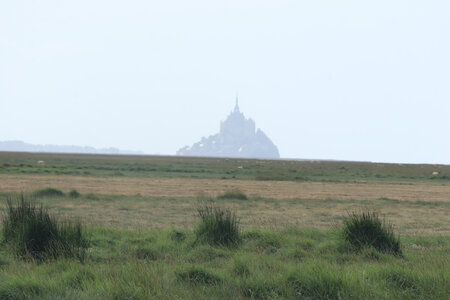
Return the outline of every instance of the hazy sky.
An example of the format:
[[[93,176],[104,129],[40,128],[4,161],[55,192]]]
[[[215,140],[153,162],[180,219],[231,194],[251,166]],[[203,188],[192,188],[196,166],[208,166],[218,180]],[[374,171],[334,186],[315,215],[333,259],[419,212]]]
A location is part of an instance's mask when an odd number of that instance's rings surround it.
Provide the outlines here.
[[[235,93],[239,92],[241,111],[269,136],[278,147],[282,158],[310,158],[399,162],[450,163],[450,0],[327,1],[313,0],[180,1],[42,0],[38,1],[0,0],[0,141],[21,140],[31,143],[110,147],[144,151],[151,154],[174,154],[178,148],[192,144],[202,137],[218,132],[220,123],[234,107]]]

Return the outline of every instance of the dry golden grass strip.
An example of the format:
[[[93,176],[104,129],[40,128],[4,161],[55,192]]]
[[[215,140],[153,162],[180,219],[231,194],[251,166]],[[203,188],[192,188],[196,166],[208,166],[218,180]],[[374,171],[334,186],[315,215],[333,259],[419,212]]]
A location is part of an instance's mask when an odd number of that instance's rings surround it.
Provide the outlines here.
[[[418,201],[449,202],[450,184],[442,183],[419,182],[404,184],[327,183],[313,182],[263,181],[204,179],[172,178],[84,177],[65,175],[52,176],[40,175],[10,175],[0,174],[0,191],[9,192],[28,192],[50,186],[67,192],[71,189],[75,189],[82,193],[91,193],[107,195],[133,195],[140,194],[144,196],[167,197],[195,197],[201,194],[214,197],[228,190],[238,189],[251,197],[259,197],[277,199],[329,199],[343,200],[348,199],[371,200],[382,198],[389,198],[401,201]]]
[[[244,228],[261,228],[276,229],[294,226],[321,228],[332,228],[340,225],[341,219],[351,211],[358,211],[362,209],[375,209],[389,221],[393,223],[397,232],[410,235],[450,235],[450,207],[444,204],[440,205],[402,201],[382,200],[361,201],[353,200],[311,199],[272,200],[268,199],[252,199],[243,201],[237,200],[233,201],[219,200],[219,205],[236,209]],[[132,229],[153,228],[160,229],[172,227],[192,228],[197,220],[195,216],[198,203],[196,198],[186,198],[182,199],[172,198],[118,197],[109,196],[94,200],[84,198],[72,199],[68,198],[44,199],[45,205],[53,211],[81,218],[90,225]]]
[[[239,189],[253,199],[243,201],[221,202],[235,208],[238,212],[244,227],[277,228],[293,225],[320,228],[329,228],[337,225],[348,212],[364,208],[375,209],[396,225],[398,233],[412,235],[450,235],[450,209],[449,202],[450,184],[417,182],[406,184],[362,184],[267,181],[249,181],[205,179],[156,178],[81,177],[65,175],[54,176],[38,175],[0,175],[0,192],[29,192],[49,186],[60,189],[66,192],[75,189],[84,194],[113,195],[125,197],[106,197],[99,200],[82,198],[78,199],[65,198],[44,200],[50,208],[62,213],[80,217],[92,225],[110,226],[121,228],[145,228],[192,227],[195,222],[196,197],[200,195],[214,197],[228,190]],[[135,197],[138,193],[142,197]]]

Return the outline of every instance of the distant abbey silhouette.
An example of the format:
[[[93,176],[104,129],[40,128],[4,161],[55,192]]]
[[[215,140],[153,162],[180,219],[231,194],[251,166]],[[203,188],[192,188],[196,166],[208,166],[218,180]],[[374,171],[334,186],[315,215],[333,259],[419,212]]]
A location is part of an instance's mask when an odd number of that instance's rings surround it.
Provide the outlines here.
[[[263,158],[270,159],[279,158],[279,154],[278,149],[262,130],[258,129],[256,131],[255,122],[251,119],[246,119],[244,115],[239,109],[238,97],[236,97],[236,102],[234,110],[229,115],[226,120],[220,123],[220,133],[208,137],[204,137],[198,142],[192,145],[191,147],[187,146],[178,150],[176,155],[189,156],[222,157],[255,158]]]

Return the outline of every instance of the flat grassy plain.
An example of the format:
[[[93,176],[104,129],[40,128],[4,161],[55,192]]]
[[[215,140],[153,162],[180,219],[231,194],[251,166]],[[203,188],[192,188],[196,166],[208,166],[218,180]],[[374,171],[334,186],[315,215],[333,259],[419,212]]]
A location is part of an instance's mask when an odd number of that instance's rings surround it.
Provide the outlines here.
[[[279,161],[173,157],[10,153],[0,153],[0,197],[3,203],[10,193],[23,193],[30,198],[37,189],[52,187],[62,190],[66,195],[57,197],[43,197],[36,199],[57,216],[79,218],[86,224],[91,243],[85,261],[61,260],[42,263],[21,261],[13,256],[6,245],[0,246],[0,299],[245,299],[448,299],[450,295],[449,255],[450,251],[450,166],[438,165],[377,164],[360,162],[312,161]],[[378,210],[401,237],[404,257],[396,257],[370,248],[356,254],[341,239],[342,220],[350,211]],[[242,229],[242,244],[234,249],[195,243],[196,210],[203,201],[213,201],[219,206],[236,210]],[[220,199],[219,195],[232,190],[240,190],[248,196],[248,200]],[[69,197],[68,192],[75,189],[82,195],[76,198]]]
[[[190,178],[256,180],[272,180],[302,182],[306,181],[321,182],[379,182],[406,181],[430,181],[445,182],[450,181],[450,165],[417,165],[373,163],[362,162],[279,160],[233,159],[164,156],[95,155],[0,152],[0,174],[71,175],[93,177],[130,177],[159,178]],[[433,176],[433,172],[439,173]]]

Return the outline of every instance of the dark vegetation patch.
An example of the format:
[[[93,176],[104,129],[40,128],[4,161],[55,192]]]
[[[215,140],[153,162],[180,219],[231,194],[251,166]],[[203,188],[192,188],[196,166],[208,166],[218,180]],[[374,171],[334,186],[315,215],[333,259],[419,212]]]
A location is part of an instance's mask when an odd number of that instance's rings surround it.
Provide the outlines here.
[[[239,221],[235,213],[231,209],[219,207],[209,203],[205,203],[197,209],[198,216],[200,220],[195,230],[196,238],[196,242],[206,243],[215,246],[233,247],[236,246],[240,243],[240,230]]]
[[[7,199],[7,205],[6,212],[3,217],[3,239],[6,244],[10,246],[14,254],[21,259],[41,260],[51,258],[55,259],[59,257],[75,257],[81,260],[84,258],[86,248],[88,247],[88,241],[80,221],[58,220],[40,205],[26,199],[22,195],[14,199],[11,197]]]
[[[33,191],[33,196],[38,197],[36,198],[49,197],[63,197],[64,195],[64,194],[61,190],[49,187],[47,188],[41,189],[34,192]]]
[[[384,253],[390,253],[398,256],[402,256],[402,252],[400,244],[400,238],[394,234],[393,226],[381,220],[376,212],[365,211],[358,213],[352,213],[344,220],[343,237],[357,252],[364,248],[368,247],[372,247]]]
[[[243,192],[239,190],[229,190],[231,191],[226,191],[226,192],[222,194],[217,196],[217,199],[229,199],[244,200],[248,200],[248,199],[247,195]]]
[[[77,198],[81,196],[81,194],[76,190],[74,189],[70,191],[68,195],[69,195],[69,197],[73,198]]]

